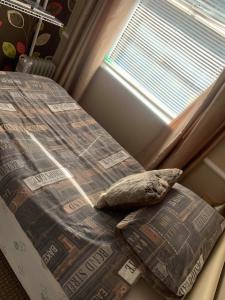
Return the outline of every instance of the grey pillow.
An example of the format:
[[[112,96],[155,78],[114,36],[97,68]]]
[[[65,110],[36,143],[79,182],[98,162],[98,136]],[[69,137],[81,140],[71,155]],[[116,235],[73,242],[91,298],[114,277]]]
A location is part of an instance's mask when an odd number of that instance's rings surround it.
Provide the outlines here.
[[[193,192],[178,184],[176,184],[167,195],[163,202],[148,208],[142,208],[126,216],[117,226],[120,233],[146,268],[143,277],[161,293],[165,298],[179,299],[184,297],[191,289],[196,279],[208,257],[225,228],[225,219],[213,208]]]
[[[141,173],[128,176],[121,179],[111,186],[106,192],[102,193],[95,206],[97,208],[103,208],[108,207],[115,208],[136,208],[145,206],[149,206],[157,203],[161,201],[165,196],[171,188],[171,187],[178,179],[182,173],[182,171],[178,169],[166,169],[162,170],[158,170],[148,171]]]

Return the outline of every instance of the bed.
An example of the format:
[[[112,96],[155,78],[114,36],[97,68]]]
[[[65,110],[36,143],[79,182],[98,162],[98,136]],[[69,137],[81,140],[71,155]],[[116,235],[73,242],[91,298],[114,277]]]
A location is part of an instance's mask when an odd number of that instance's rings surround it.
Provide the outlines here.
[[[147,300],[151,292],[140,278],[140,272],[138,264],[126,244],[115,237],[114,230],[117,223],[124,217],[124,213],[101,212],[93,208],[96,198],[113,183],[125,176],[143,171],[141,165],[133,158],[91,117],[57,84],[48,78],[20,73],[0,72],[0,178],[1,182],[0,197],[0,248],[31,299],[90,299],[94,300],[105,299],[132,299]],[[222,236],[216,248],[211,269],[215,271],[214,279],[209,283],[211,295],[214,295],[222,270],[225,257],[225,240]],[[160,299],[155,293],[152,299]],[[127,294],[132,285],[136,286]],[[206,267],[210,269],[210,260]],[[131,266],[135,268],[131,273]]]

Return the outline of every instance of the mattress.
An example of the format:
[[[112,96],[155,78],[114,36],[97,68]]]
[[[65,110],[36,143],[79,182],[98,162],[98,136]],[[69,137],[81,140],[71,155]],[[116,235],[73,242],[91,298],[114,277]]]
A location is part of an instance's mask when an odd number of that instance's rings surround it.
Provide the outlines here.
[[[123,213],[100,212],[92,207],[98,195],[119,179],[123,177],[143,170],[141,166],[92,118],[69,96],[66,91],[50,79],[26,74],[0,72],[0,180],[1,184],[0,197],[2,217],[1,222],[1,249],[11,264],[18,277],[32,299],[97,299],[101,297],[109,299],[121,298],[138,279],[140,272],[125,245],[114,236],[115,225],[124,217]],[[19,259],[20,264],[16,266],[12,259],[25,252],[26,259]],[[9,216],[7,220],[2,216]],[[30,270],[25,272],[27,266]],[[121,251],[124,246],[125,251]]]

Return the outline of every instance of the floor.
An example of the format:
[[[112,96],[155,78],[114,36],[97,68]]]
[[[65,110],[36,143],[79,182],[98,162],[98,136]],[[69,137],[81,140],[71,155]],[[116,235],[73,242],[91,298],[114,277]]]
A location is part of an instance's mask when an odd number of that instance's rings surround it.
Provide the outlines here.
[[[29,298],[14,274],[4,256],[0,250],[0,300],[29,300]]]

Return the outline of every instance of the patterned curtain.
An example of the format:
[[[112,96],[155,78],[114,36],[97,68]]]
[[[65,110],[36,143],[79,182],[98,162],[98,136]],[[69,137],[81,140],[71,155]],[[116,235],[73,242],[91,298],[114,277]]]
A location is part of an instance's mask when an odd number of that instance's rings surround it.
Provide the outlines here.
[[[37,19],[0,4],[0,70],[6,70],[10,71],[15,69],[20,54],[28,54],[37,22]],[[49,23],[43,22],[34,53],[35,56],[46,58],[53,56],[60,41],[63,30]],[[69,0],[65,1],[61,0],[50,0],[47,9],[51,13],[66,25],[75,4],[76,0]]]

